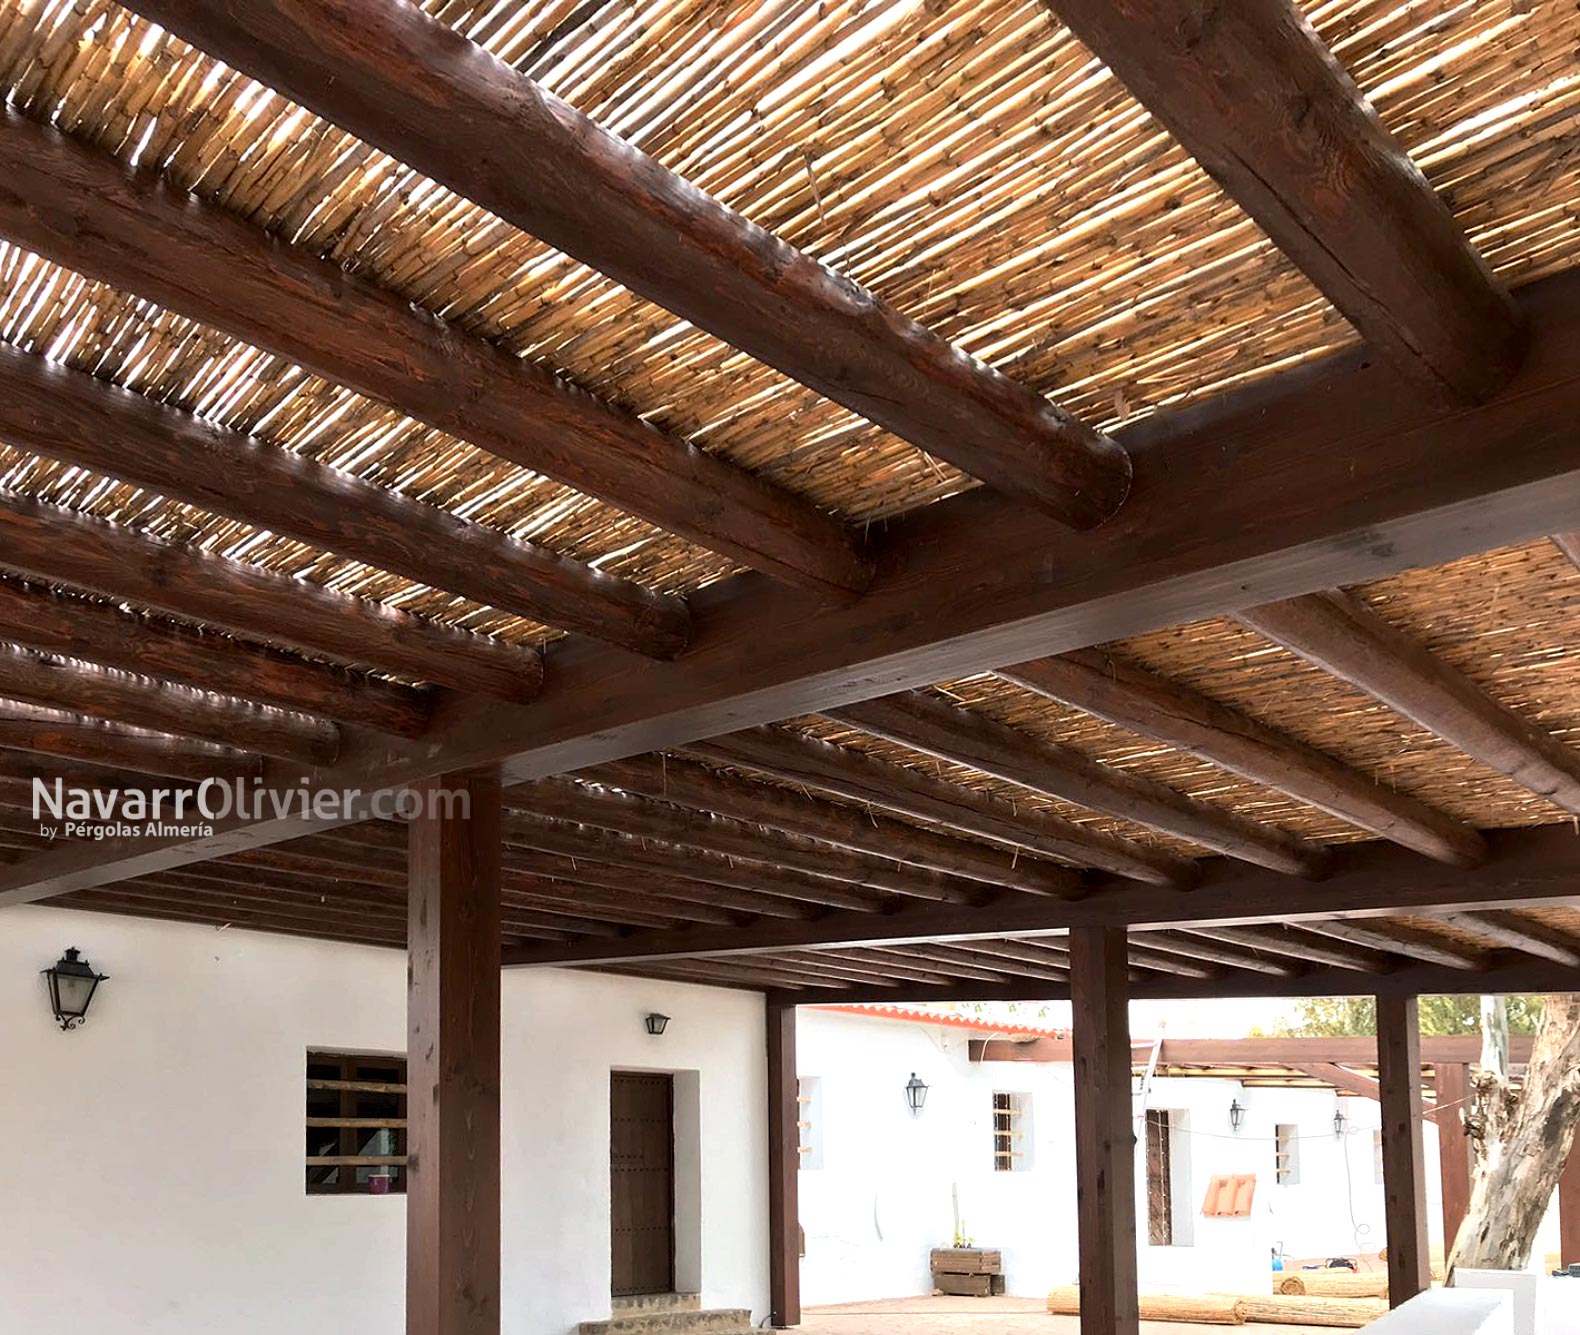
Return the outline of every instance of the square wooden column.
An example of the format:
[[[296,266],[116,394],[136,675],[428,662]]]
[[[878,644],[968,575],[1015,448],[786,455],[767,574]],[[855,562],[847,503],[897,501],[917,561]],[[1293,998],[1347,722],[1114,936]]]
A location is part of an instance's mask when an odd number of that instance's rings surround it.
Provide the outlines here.
[[[1440,1063],[1435,1066],[1435,1087],[1437,1110],[1434,1120],[1438,1129],[1442,1210],[1446,1253],[1451,1252],[1460,1227],[1467,1215],[1471,1189],[1471,1151],[1463,1120],[1464,1105],[1469,1093],[1469,1066],[1463,1063]]]
[[[1430,1287],[1430,1265],[1426,1209],[1421,1048],[1417,998],[1379,997],[1377,1001],[1378,1046],[1387,1255],[1390,1305],[1397,1307]]]
[[[1081,1335],[1139,1335],[1135,1191],[1135,1143],[1128,1006],[1129,998],[1127,944],[1123,929],[1077,928],[1070,932],[1070,981],[1073,1015],[1073,1060]]]
[[[501,1001],[500,790],[497,774],[466,773],[437,777],[412,787],[423,808],[408,829],[409,957],[407,1335],[497,1335],[500,1324],[500,1005]]]
[[[1561,1266],[1580,1263],[1580,1137],[1577,1137],[1559,1184],[1560,1240]]]
[[[769,1166],[770,1324],[777,1329],[801,1324],[800,1285],[800,1235],[798,1202],[800,1123],[799,1087],[796,1051],[796,1006],[771,1002],[767,1006],[767,1037]]]

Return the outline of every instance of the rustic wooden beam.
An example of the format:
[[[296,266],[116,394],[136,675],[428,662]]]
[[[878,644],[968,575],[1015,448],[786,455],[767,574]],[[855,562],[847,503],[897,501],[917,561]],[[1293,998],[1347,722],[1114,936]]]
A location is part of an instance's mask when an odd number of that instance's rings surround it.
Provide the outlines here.
[[[500,969],[500,789],[498,775],[446,774],[415,786],[423,809],[409,827],[410,852],[407,1239],[407,1335],[498,1335],[500,1306]]]
[[[1522,339],[1513,306],[1436,192],[1290,0],[1238,0],[1230,6],[1161,6],[1138,0],[1049,0],[1052,9],[1103,61],[1372,344],[1417,378],[1472,401],[1497,389],[1518,363]]]
[[[985,906],[912,905],[885,913],[827,913],[810,922],[763,923],[739,931],[632,935],[620,943],[617,961],[657,956],[726,955],[756,951],[1017,936],[1056,935],[1078,926],[1124,926],[1133,931],[1181,929],[1218,938],[1237,924],[1271,923],[1234,939],[1233,944],[1263,948],[1315,963],[1327,963],[1347,972],[1352,990],[1358,983],[1355,970],[1388,968],[1386,956],[1314,936],[1292,936],[1284,927],[1336,916],[1369,917],[1522,904],[1580,902],[1580,843],[1565,826],[1489,832],[1492,857],[1484,867],[1465,868],[1423,861],[1408,850],[1381,843],[1337,847],[1331,875],[1309,900],[1291,894],[1287,877],[1221,858],[1205,865],[1202,884],[1189,895],[1120,881],[1093,884],[1091,893],[1079,900],[1010,897]],[[579,948],[563,952],[521,952],[509,961],[518,964],[597,962],[608,953],[594,948],[582,959]],[[1459,984],[1440,991],[1479,990],[1483,981],[1458,969],[1438,969]],[[1377,991],[1378,975],[1368,975],[1363,990]],[[1268,987],[1279,981],[1262,976]]]
[[[19,495],[0,495],[0,565],[25,575],[66,584],[258,638],[418,677],[439,684],[521,702],[534,698],[542,682],[542,657],[529,650],[455,629],[364,599],[343,595],[241,562],[222,558]]]
[[[1397,1307],[1431,1287],[1427,1224],[1421,1074],[1421,1040],[1417,999],[1413,996],[1378,996],[1377,1005],[1379,1082],[1381,1091],[1384,1200],[1390,1306]]]
[[[1580,752],[1492,698],[1485,690],[1394,626],[1354,595],[1338,591],[1327,591],[1255,607],[1235,615],[1239,622],[1335,676],[1345,680],[1481,762],[1568,811],[1580,814]]]
[[[1560,531],[1580,509],[1580,441],[1569,426],[1580,413],[1580,272],[1533,282],[1517,295],[1533,331],[1531,352],[1508,386],[1480,407],[1445,410],[1376,358],[1355,351],[1312,362],[1194,406],[1141,419],[1123,432],[1143,478],[1121,515],[1093,533],[1073,536],[1048,519],[977,489],[891,522],[883,535],[876,579],[858,604],[835,608],[751,574],[722,581],[692,595],[694,641],[680,661],[660,663],[573,639],[550,647],[554,676],[532,710],[470,700],[446,704],[418,754],[357,749],[323,779],[335,785],[376,788],[449,768],[501,762],[511,783],[589,766],[1050,654],[1135,635],[1247,606],[1447,560]],[[228,826],[200,843],[177,839],[61,849],[0,871],[0,901],[21,902],[122,878],[130,866],[175,865],[305,833],[323,821]],[[1437,884],[1431,869],[1398,880]],[[1423,897],[1408,889],[1401,901],[1421,909]]]
[[[200,782],[211,777],[226,781],[248,780],[262,776],[261,759],[186,739],[133,729],[94,719],[84,719],[49,710],[0,700],[0,750],[27,752],[150,775]]]
[[[1138,943],[1155,951],[1283,977],[1295,976],[1301,971],[1299,966],[1248,949],[1186,933],[1152,932],[1138,937]]]
[[[1302,1063],[1290,1063],[1291,1068],[1338,1090],[1377,1101],[1381,1101],[1381,1087],[1378,1080],[1334,1063]],[[1423,1094],[1423,1116],[1434,1122],[1438,1121],[1438,1106],[1435,1100],[1427,1099]]]
[[[1558,1188],[1560,1220],[1560,1248],[1561,1264],[1565,1266],[1580,1262],[1580,1148],[1574,1148],[1571,1152]]]
[[[1540,921],[1505,911],[1492,910],[1480,912],[1437,915],[1441,920],[1498,945],[1514,949],[1570,967],[1580,968],[1580,941]]]
[[[1308,931],[1292,929],[1276,924],[1233,926],[1213,925],[1187,928],[1194,934],[1229,943],[1266,951],[1325,966],[1358,970],[1364,972],[1383,972],[1388,966],[1387,956],[1371,950],[1365,950],[1312,938]],[[1303,920],[1296,925],[1301,929],[1312,928],[1314,920]]]
[[[1338,1066],[1376,1065],[1378,1057],[1377,1041],[1371,1036],[1275,1037],[1257,1036],[1240,1039],[1165,1039],[1160,1059],[1163,1064],[1220,1065],[1242,1062],[1249,1065]],[[1422,1040],[1423,1060],[1434,1065],[1474,1063],[1479,1058],[1481,1038],[1471,1035],[1423,1035]],[[1511,1060],[1521,1063],[1528,1060],[1534,1041],[1529,1035],[1513,1035],[1510,1042]]]
[[[138,12],[480,205],[719,338],[994,487],[1075,527],[1088,528],[1111,516],[1127,494],[1131,467],[1123,449],[1037,394],[967,356],[853,283],[732,211],[416,7],[364,0],[334,8],[288,0],[243,0],[220,8],[178,0],[137,0]],[[455,152],[459,140],[490,145],[488,153]]]
[[[1419,800],[1385,786],[1315,748],[1192,689],[1094,648],[1030,661],[999,670],[998,675],[1029,690],[1067,704],[1149,738],[1160,740],[1435,859],[1469,865],[1485,857],[1485,842],[1475,830]]]
[[[1063,983],[1068,981],[1069,972],[1067,964],[1054,964],[1050,956],[1041,961],[1033,961],[1008,955],[1003,952],[984,948],[984,943],[973,942],[968,945],[958,943],[943,947],[927,946],[907,946],[906,950],[920,958],[955,960],[1013,977],[1038,978]]]
[[[696,880],[851,910],[875,911],[883,905],[883,894],[869,887],[763,863],[751,863],[739,866],[729,856],[644,839],[594,827],[517,813],[506,822],[505,836],[509,844],[572,857],[581,856],[636,872]]]
[[[656,657],[671,657],[686,647],[690,616],[682,600],[620,579],[323,464],[305,455],[212,425],[193,415],[7,345],[0,345],[0,433],[8,442],[316,547],[550,626],[589,634],[619,646]]]
[[[1223,970],[1215,966],[1207,965],[1183,958],[1176,954],[1148,948],[1131,942],[1128,952],[1128,962],[1134,969],[1193,979],[1210,979],[1219,976]]]
[[[867,810],[814,797],[804,790],[744,780],[678,757],[648,755],[617,761],[579,772],[577,777],[659,800],[744,821],[997,886],[1045,895],[1071,893],[1073,877],[1068,869],[1006,847],[947,836]]]
[[[858,593],[872,576],[871,563],[851,531],[807,502],[569,384],[547,369],[430,317],[394,293],[178,189],[152,172],[135,170],[9,108],[0,108],[0,233],[51,260],[280,355],[328,379],[767,574],[827,595]]]
[[[934,693],[918,691],[856,703],[827,713],[832,719],[954,763],[964,765],[1035,791],[1162,831],[1220,853],[1289,874],[1313,878],[1320,876],[1326,858],[1322,847],[1288,832],[1196,800],[1147,777],[1116,770],[1059,743],[1038,738],[977,713],[953,705]]]
[[[1081,1335],[1139,1335],[1135,1199],[1135,1141],[1130,1052],[1128,972],[1125,933],[1116,929],[1081,928],[1071,934],[1071,980],[1076,1183]]]
[[[1313,920],[1301,923],[1303,931],[1354,943],[1367,948],[1461,970],[1474,971],[1483,967],[1490,961],[1488,952],[1396,923],[1372,924],[1333,920]]]
[[[921,899],[958,903],[980,903],[994,892],[979,882],[822,843],[791,834],[773,833],[728,819],[562,779],[547,779],[508,790],[507,804],[530,815],[580,823],[640,838],[659,840],[724,856],[804,872]]]
[[[178,684],[369,727],[398,736],[416,737],[428,727],[435,702],[431,695],[281,653],[223,635],[171,622],[133,615],[110,605],[54,592],[12,580],[0,579],[0,640]]]
[[[782,1328],[800,1325],[800,1232],[798,1203],[800,1116],[795,1006],[776,1003],[766,1007],[766,1041],[768,1109],[770,1326]]]
[[[1469,1092],[1469,1065],[1465,1063],[1440,1063],[1435,1065],[1436,1121],[1439,1145],[1440,1196],[1445,1254],[1451,1254],[1460,1229],[1468,1213],[1472,1182],[1471,1148],[1463,1117]]]
[[[864,803],[1050,857],[1057,856],[1151,883],[1185,888],[1197,875],[1189,860],[1127,840],[1095,832],[1048,813],[1016,807],[990,795],[955,785],[916,770],[867,757],[854,750],[776,729],[760,728],[714,738],[687,748],[712,762],[742,766]],[[1078,893],[1078,882],[1072,879],[1069,893]]]
[[[43,707],[65,710],[149,730],[193,738],[240,751],[253,752],[311,765],[332,764],[340,748],[340,733],[334,724],[305,715],[187,688],[169,686],[145,677],[39,655],[0,643],[0,695]]]

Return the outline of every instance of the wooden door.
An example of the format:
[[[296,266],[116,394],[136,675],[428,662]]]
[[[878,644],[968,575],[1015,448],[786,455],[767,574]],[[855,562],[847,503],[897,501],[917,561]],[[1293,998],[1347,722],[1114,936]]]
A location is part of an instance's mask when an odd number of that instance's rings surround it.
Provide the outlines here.
[[[612,1294],[618,1296],[671,1292],[674,1285],[674,1176],[673,1081],[671,1076],[614,1072],[611,1081],[611,1210]]]

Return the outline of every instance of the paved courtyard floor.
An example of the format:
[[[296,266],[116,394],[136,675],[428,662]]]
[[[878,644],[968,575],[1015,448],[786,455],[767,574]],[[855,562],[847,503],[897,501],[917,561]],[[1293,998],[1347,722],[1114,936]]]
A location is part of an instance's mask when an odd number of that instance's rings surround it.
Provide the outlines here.
[[[1080,1326],[1077,1318],[1048,1316],[1041,1300],[1033,1298],[977,1298],[936,1296],[923,1298],[907,1298],[807,1309],[803,1314],[802,1335],[1076,1335]],[[1222,1335],[1223,1327],[1191,1324],[1142,1322],[1144,1335]],[[1306,1327],[1281,1326],[1257,1328],[1280,1335],[1333,1335],[1332,1331]]]

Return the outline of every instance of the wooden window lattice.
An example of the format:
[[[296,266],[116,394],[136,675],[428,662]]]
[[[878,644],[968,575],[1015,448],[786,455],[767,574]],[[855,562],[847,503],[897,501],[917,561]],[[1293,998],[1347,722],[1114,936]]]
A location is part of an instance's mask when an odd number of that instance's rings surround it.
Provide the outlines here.
[[[373,1179],[387,1177],[389,1192],[402,1193],[407,1189],[407,1058],[313,1051],[306,1056],[306,1190],[308,1194],[373,1193]]]

